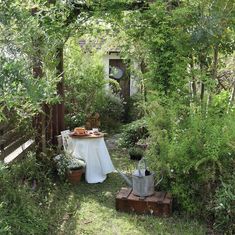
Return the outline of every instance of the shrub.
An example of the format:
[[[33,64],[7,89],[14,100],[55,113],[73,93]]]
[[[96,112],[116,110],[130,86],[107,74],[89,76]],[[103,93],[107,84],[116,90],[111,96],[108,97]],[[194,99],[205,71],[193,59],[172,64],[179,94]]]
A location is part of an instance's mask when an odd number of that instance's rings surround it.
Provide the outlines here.
[[[226,181],[222,181],[222,183],[218,189],[216,190],[214,203],[213,206],[212,211],[214,214],[214,227],[215,229],[220,231],[221,232],[225,232],[225,234],[235,234],[235,222],[234,224],[235,218],[235,174],[233,173]]]
[[[1,164],[0,173],[0,221],[0,230],[1,234],[47,234],[49,223],[44,215],[44,208],[39,205],[40,202],[46,202],[47,198],[43,198],[41,195],[42,191],[47,193],[51,186],[51,182],[48,177],[48,172],[44,170],[42,165],[37,163],[34,154],[30,154],[27,158],[8,167]],[[37,182],[37,187],[35,188],[34,182]],[[41,186],[39,190],[39,185]]]
[[[135,121],[142,118],[144,115],[144,104],[143,100],[144,98],[142,94],[141,93],[137,93],[133,95],[132,95],[129,99],[127,103],[127,107],[126,108],[128,112],[127,111],[127,115],[126,120],[129,122]]]
[[[144,152],[142,148],[138,147],[133,147],[129,149],[128,152],[130,156],[130,159],[133,160],[141,160],[141,159],[143,156]]]
[[[75,170],[84,168],[86,164],[84,161],[84,160],[74,157],[72,153],[68,151],[62,151],[64,152],[59,155],[57,155],[54,159],[54,160],[56,163],[58,173],[62,178],[65,177],[65,176],[69,170]]]
[[[72,196],[74,192],[73,188],[66,183],[55,180],[50,164],[55,165],[52,155],[43,155],[44,159],[37,161],[34,153],[30,153],[28,156],[13,163],[9,166],[0,163],[0,235],[31,234],[37,235],[58,234],[62,231],[61,226],[61,221],[64,221],[64,216],[76,210],[77,206],[77,197]],[[68,222],[71,223],[75,223],[75,217],[72,216]],[[68,230],[72,229],[69,225]]]
[[[215,115],[214,110],[208,110],[207,116],[203,116],[201,113],[193,112],[185,106],[181,107],[167,106],[163,107],[155,104],[155,110],[151,109],[151,114],[148,121],[151,138],[150,150],[148,152],[148,159],[152,169],[156,171],[164,170],[164,180],[161,185],[166,190],[171,191],[182,209],[187,212],[194,215],[201,214],[207,217],[211,212],[207,208],[214,199],[214,194],[218,186],[220,185],[219,178],[231,172],[235,157],[235,149],[233,144],[235,140],[235,132],[234,113]]]
[[[96,103],[95,110],[97,112],[100,114],[101,126],[101,128],[109,130],[116,129],[119,127],[123,119],[124,109],[123,103],[122,99],[118,96],[111,93],[106,93],[102,100]]]
[[[125,148],[134,147],[137,142],[141,139],[144,139],[148,137],[147,123],[146,123],[145,119],[140,119],[124,126],[123,128],[122,135],[120,141],[120,146]]]
[[[65,94],[65,100],[66,114],[65,119],[66,125],[72,128],[78,126],[84,125],[87,117],[97,110],[95,110],[96,104],[100,102],[100,101],[105,102],[104,95],[105,97],[105,79],[104,70],[101,57],[98,54],[92,55],[91,54],[82,52],[78,47],[76,38],[71,38],[68,42],[66,46],[65,55]]]
[[[112,93],[118,95],[120,93],[121,89],[120,84],[114,79],[109,79],[109,88],[111,89]]]

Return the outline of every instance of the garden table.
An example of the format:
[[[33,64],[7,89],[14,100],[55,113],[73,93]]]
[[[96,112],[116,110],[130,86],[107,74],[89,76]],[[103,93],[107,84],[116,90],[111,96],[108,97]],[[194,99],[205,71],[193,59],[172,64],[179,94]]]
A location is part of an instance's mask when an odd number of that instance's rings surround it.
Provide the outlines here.
[[[105,143],[103,134],[97,135],[99,136],[94,135],[84,136],[74,136],[70,134],[71,140],[71,149],[75,157],[82,159],[86,162],[86,165],[85,178],[88,183],[96,183],[103,182],[106,178],[108,173],[110,173],[114,171],[115,170]]]

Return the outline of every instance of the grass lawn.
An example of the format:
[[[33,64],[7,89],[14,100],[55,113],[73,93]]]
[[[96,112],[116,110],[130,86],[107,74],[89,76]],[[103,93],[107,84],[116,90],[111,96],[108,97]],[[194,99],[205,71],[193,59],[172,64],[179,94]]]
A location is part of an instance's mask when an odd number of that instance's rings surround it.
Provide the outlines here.
[[[150,216],[123,213],[115,211],[115,196],[120,188],[126,186],[126,184],[122,178],[116,173],[111,173],[104,183],[96,184],[88,184],[83,180],[79,185],[75,186],[67,184],[57,184],[53,193],[52,199],[48,211],[51,217],[51,226],[49,230],[51,234],[65,235],[74,234],[82,234],[109,235],[113,234],[122,235],[130,234],[133,235],[138,234],[142,235],[153,234],[174,234],[178,235],[189,234],[189,235],[196,234],[206,234],[206,229],[203,225],[196,221],[191,220],[174,215],[170,218],[161,218]],[[136,162],[130,161],[126,152],[110,151],[115,167],[125,172],[131,172],[136,166]]]

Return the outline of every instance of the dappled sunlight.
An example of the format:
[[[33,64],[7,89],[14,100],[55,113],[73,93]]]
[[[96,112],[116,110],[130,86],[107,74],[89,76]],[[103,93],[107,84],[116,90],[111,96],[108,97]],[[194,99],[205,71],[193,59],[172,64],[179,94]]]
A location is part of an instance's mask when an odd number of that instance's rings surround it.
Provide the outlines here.
[[[0,191],[0,235],[164,235],[235,234],[235,174],[234,170],[235,156],[235,121],[234,18],[235,12],[234,1],[214,0],[179,1],[127,0],[84,1],[78,0],[0,0]],[[134,213],[150,213],[147,215],[138,215]]]
[[[115,210],[115,198],[117,193],[121,187],[126,187],[125,181],[120,177],[118,173],[110,173],[105,182],[96,184],[88,184],[83,181],[76,186],[72,186],[69,190],[70,196],[66,196],[66,200],[72,200],[72,204],[76,200],[79,204],[79,208],[73,210],[74,212],[73,216],[69,217],[68,221],[63,221],[61,224],[61,230],[65,232],[66,230],[70,234],[95,234],[100,235],[121,234],[134,234],[139,235],[146,234],[151,234],[155,235],[157,231],[164,231],[164,234],[203,234],[204,230],[202,226],[196,222],[188,222],[183,219],[175,218],[164,218],[164,219],[152,216],[131,214],[119,212]],[[124,172],[129,170],[135,167],[136,163],[129,160],[127,156],[125,156],[118,151],[112,151],[112,156],[117,168],[123,168]],[[197,228],[197,232],[195,232],[195,225]]]

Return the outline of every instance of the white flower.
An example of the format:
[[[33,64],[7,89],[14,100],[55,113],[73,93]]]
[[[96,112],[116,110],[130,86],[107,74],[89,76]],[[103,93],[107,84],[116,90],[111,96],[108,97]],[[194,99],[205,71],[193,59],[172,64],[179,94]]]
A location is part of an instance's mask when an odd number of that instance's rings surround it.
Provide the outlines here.
[[[58,155],[54,158],[55,162],[56,160],[57,168],[59,175],[64,175],[67,171],[71,169],[84,168],[86,164],[82,159],[79,159],[75,157],[72,153],[68,151],[64,151],[63,154]]]

